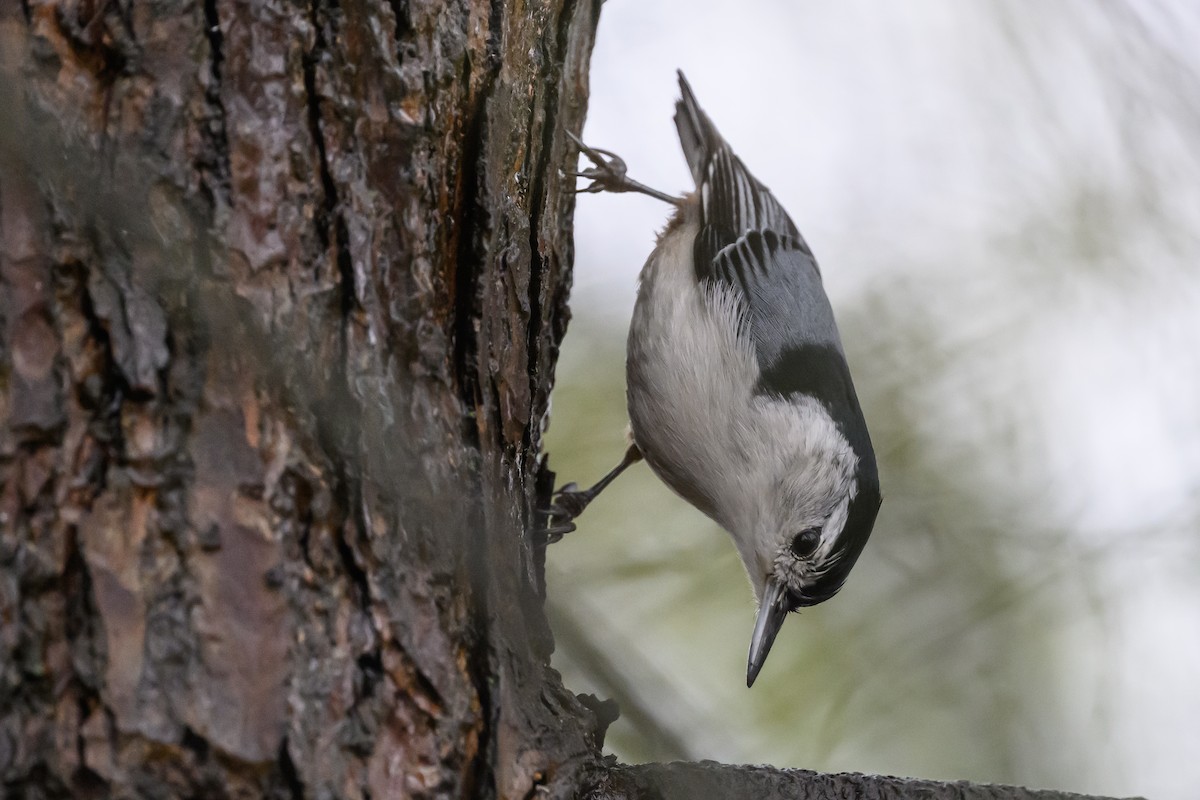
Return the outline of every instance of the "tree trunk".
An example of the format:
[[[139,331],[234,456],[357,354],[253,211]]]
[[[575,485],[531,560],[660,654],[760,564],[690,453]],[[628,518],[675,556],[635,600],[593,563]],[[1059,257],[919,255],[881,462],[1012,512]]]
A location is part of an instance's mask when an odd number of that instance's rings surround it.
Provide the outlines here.
[[[596,749],[591,714],[547,672],[551,640],[541,611],[540,564],[529,513],[555,349],[565,327],[572,184],[557,173],[574,155],[565,131],[581,127],[598,0],[513,7],[483,3],[205,3],[11,3],[2,12],[6,122],[0,204],[3,299],[1,566],[0,776],[10,791],[32,795],[289,796],[523,796],[538,784],[568,784]]]
[[[558,344],[566,327],[573,183],[559,174],[576,156],[565,132],[581,128],[587,96],[587,64],[602,0],[379,2],[27,1],[0,4],[0,708],[0,786],[7,797],[388,797],[683,796],[703,773],[683,768],[612,768],[599,752],[611,705],[571,695],[548,666],[552,642],[542,609],[542,539],[531,511],[553,477],[540,466],[541,435]],[[723,794],[872,790],[893,797],[907,784],[774,771],[770,791],[748,769],[726,768]],[[960,796],[954,786],[912,785],[925,796]]]

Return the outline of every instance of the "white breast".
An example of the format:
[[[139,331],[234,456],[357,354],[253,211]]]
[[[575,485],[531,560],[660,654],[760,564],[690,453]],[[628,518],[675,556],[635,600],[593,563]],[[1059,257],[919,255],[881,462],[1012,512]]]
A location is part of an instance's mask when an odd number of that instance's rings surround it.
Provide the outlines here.
[[[662,238],[641,272],[639,292],[630,329],[627,353],[627,400],[634,436],[648,463],[666,484],[730,531],[734,526],[729,516],[729,502],[744,477],[746,437],[752,394],[759,377],[759,366],[747,337],[738,337],[738,309],[732,292],[703,290],[696,281],[692,254],[693,242],[700,228],[693,209],[687,207],[685,221],[673,225]]]

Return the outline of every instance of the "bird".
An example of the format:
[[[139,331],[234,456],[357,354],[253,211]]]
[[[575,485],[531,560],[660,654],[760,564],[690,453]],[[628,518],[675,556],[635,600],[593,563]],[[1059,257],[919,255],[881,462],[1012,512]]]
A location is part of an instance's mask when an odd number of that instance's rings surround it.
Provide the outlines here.
[[[758,604],[747,660],[747,687],[752,687],[789,612],[824,602],[840,591],[872,532],[882,500],[876,458],[822,276],[809,245],[775,196],[751,174],[701,107],[681,70],[674,122],[696,189],[678,197],[629,179],[625,162],[610,151],[590,147],[572,133],[571,138],[593,166],[567,175],[592,181],[577,192],[640,192],[670,203],[675,208],[642,270],[627,342],[626,375],[631,442],[619,464],[588,490],[569,482],[556,492],[545,512],[551,542],[575,529],[574,519],[624,470],[641,460],[672,490],[728,532],[744,566]]]

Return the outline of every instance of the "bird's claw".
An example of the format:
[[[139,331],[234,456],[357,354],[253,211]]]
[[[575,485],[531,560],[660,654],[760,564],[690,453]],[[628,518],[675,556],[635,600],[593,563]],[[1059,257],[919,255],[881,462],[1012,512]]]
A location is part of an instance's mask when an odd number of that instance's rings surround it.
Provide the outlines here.
[[[547,544],[552,544],[561,540],[563,536],[576,530],[577,526],[573,523],[568,522],[564,524],[549,526],[543,530],[546,536]]]
[[[550,543],[558,541],[566,534],[576,530],[575,520],[584,510],[594,497],[592,492],[579,489],[576,483],[572,482],[566,484],[554,493],[551,505],[540,510],[547,518],[548,524],[545,530]]]
[[[568,130],[567,134],[594,166],[580,172],[564,172],[568,176],[585,178],[591,181],[586,187],[576,189],[576,193],[599,193],[605,191],[617,192],[638,191],[627,176],[627,167],[623,159],[610,151],[590,147]]]
[[[558,513],[572,519],[580,516],[594,496],[593,492],[580,490],[574,482],[567,484],[555,493],[552,509]]]

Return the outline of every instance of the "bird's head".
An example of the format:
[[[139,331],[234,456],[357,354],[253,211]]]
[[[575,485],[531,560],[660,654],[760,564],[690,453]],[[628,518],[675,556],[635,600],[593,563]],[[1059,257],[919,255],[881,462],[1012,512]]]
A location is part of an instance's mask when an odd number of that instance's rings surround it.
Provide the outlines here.
[[[881,501],[874,455],[868,438],[848,437],[821,404],[813,399],[783,401],[764,399],[764,413],[773,430],[792,432],[772,440],[769,453],[762,454],[751,494],[755,501],[744,522],[749,528],[748,535],[738,536],[742,556],[760,604],[749,652],[747,683],[752,685],[788,612],[826,601],[839,591],[870,535]],[[793,417],[786,426],[779,417]]]

